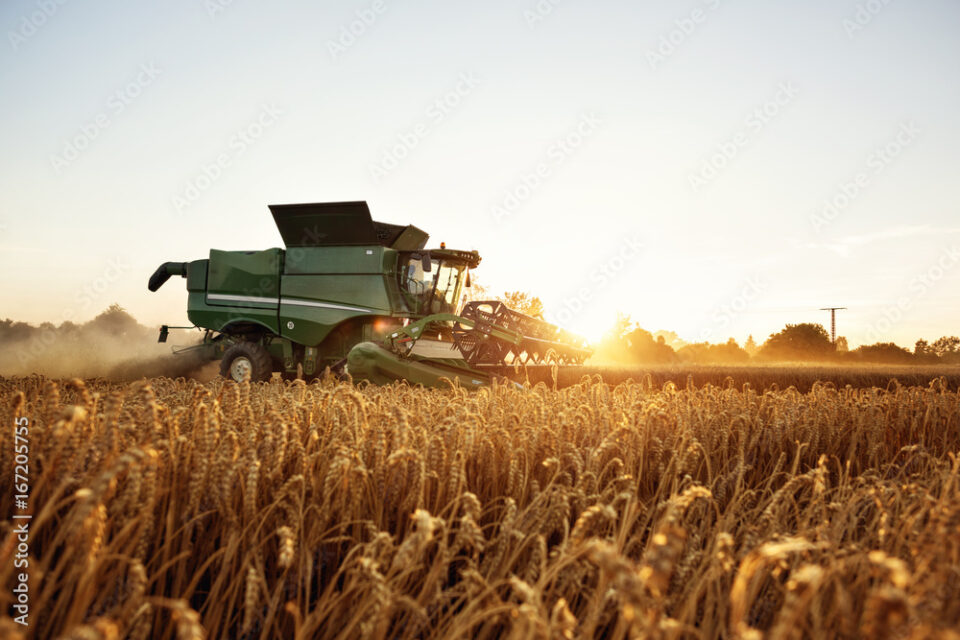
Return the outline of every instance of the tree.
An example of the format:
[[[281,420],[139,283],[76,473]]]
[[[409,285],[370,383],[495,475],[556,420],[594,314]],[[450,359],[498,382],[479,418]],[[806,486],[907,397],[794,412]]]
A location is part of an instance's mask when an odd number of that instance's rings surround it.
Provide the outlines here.
[[[935,341],[931,346],[932,352],[938,357],[944,359],[948,359],[960,351],[960,338],[953,336],[943,336]]]
[[[528,292],[517,291],[507,292],[498,296],[491,293],[490,288],[480,283],[475,275],[471,273],[471,286],[464,289],[464,302],[474,301],[499,300],[515,311],[539,318],[543,318],[544,308],[542,301],[537,297]]]
[[[488,288],[478,281],[477,276],[471,271],[469,275],[470,281],[470,287],[463,287],[464,294],[463,298],[464,302],[489,300],[493,297]]]
[[[830,336],[821,324],[803,323],[798,325],[787,324],[785,328],[778,333],[772,334],[760,349],[759,356],[768,360],[829,360],[835,355],[835,346],[831,341]]]
[[[927,363],[934,363],[941,362],[953,364],[960,363],[960,338],[953,336],[944,336],[931,343],[923,339],[917,340],[915,344],[913,353],[917,361]]]
[[[716,352],[723,362],[745,362],[749,360],[750,356],[748,352],[737,343],[735,339],[731,337],[726,343],[715,347]]]
[[[626,350],[626,339],[633,327],[633,323],[628,314],[617,312],[615,322],[604,334],[595,351],[594,360],[624,364],[630,362],[630,357]]]
[[[502,296],[498,296],[498,299],[503,302],[510,308],[521,313],[537,318],[543,318],[544,309],[542,301],[528,292],[514,291],[512,292],[505,292]]]
[[[651,333],[637,326],[625,336],[625,345],[630,361],[639,363],[658,364],[666,364],[678,361],[677,355],[672,348],[666,345],[662,338],[656,341]]]
[[[618,312],[614,324],[606,333],[596,349],[594,357],[597,361],[622,364],[665,364],[679,361],[676,352],[667,344],[663,335],[656,336],[634,324],[628,315]]]
[[[35,335],[37,328],[26,323],[5,319],[0,324],[0,343],[7,342],[18,342],[29,338]]]
[[[901,347],[893,343],[877,343],[872,345],[866,345],[859,347],[851,353],[858,359],[864,362],[887,364],[909,364],[915,362],[915,355],[908,350]]]
[[[748,361],[750,357],[747,351],[739,346],[735,339],[731,338],[726,343],[720,344],[701,343],[686,345],[677,351],[677,355],[684,361],[701,364],[722,364],[743,363]]]
[[[114,303],[94,318],[89,324],[90,328],[99,330],[116,335],[123,335],[140,328],[139,323],[124,309],[118,304]]]
[[[925,339],[920,339],[916,341],[913,352],[915,361],[918,363],[934,364],[940,361],[930,344]]]
[[[614,341],[618,341],[623,340],[630,331],[633,325],[633,323],[629,315],[621,312],[617,312],[615,321],[611,328],[605,334],[604,339],[610,339]]]
[[[676,332],[661,330],[653,333],[654,337],[658,338],[663,338],[666,344],[676,351],[678,351],[689,343],[682,340]]]

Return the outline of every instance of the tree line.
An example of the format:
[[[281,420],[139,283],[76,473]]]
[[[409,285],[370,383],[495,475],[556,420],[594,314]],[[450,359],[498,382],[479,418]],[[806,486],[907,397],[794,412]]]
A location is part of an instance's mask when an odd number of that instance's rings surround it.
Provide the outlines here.
[[[788,324],[780,331],[771,335],[761,344],[757,344],[751,335],[742,346],[733,337],[722,343],[686,343],[675,332],[665,331],[650,332],[633,323],[627,315],[619,314],[615,323],[596,347],[596,360],[625,364],[746,364],[752,362],[826,362],[856,364],[960,364],[960,339],[956,336],[943,336],[932,342],[922,339],[916,341],[913,352],[891,342],[864,345],[850,351],[845,337],[838,337],[835,345],[823,325],[811,323]],[[526,292],[514,291],[495,297],[514,309],[535,317],[543,317],[543,304],[539,298]],[[485,288],[479,295],[489,296]]]
[[[685,343],[673,332],[650,332],[631,323],[628,317],[620,316],[612,329],[604,336],[596,350],[597,359],[629,364],[667,364],[686,363],[709,364],[744,364],[752,362],[826,362],[850,364],[960,364],[960,337],[944,336],[932,342],[917,340],[913,352],[891,342],[865,345],[849,350],[846,339],[839,336],[835,345],[823,325],[810,323],[788,324],[780,331],[771,335],[761,344],[757,344],[751,335],[742,346],[731,337],[726,343]]]

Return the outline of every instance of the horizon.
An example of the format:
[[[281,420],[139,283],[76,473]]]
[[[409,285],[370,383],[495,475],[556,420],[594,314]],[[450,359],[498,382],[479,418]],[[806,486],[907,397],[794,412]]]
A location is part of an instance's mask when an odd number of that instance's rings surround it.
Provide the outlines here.
[[[282,245],[266,205],[365,199],[378,221],[416,225],[431,234],[430,245],[479,250],[478,280],[493,292],[524,291],[543,299],[548,319],[594,340],[623,312],[649,332],[674,331],[687,342],[762,341],[788,324],[813,323],[829,328],[827,307],[838,306],[837,331],[851,347],[889,341],[911,350],[916,340],[958,334],[960,235],[956,200],[947,187],[960,157],[960,87],[951,68],[959,53],[960,6],[943,0],[879,6],[852,0],[775,8],[756,0],[730,4],[715,0],[646,8],[625,3],[493,2],[471,7],[373,0],[317,6],[295,1],[267,7],[221,0],[134,7],[120,2],[39,4],[18,0],[0,7],[4,38],[0,83],[11,98],[0,107],[8,153],[0,166],[0,266],[8,274],[0,317],[34,324],[88,321],[115,302],[146,326],[186,323],[186,292],[179,280],[157,293],[147,292],[146,280],[162,261],[206,258],[209,249],[261,249]]]
[[[683,347],[707,344],[719,346],[725,344],[731,339],[740,347],[745,349],[750,338],[754,340],[754,348],[758,349],[773,336],[790,327],[805,324],[819,326],[829,335],[830,327],[823,323],[788,323],[772,334],[761,339],[752,334],[748,334],[748,338],[741,341],[731,336],[713,341],[691,341],[669,329],[654,329],[642,326],[630,319],[628,330],[641,329],[648,332],[656,340],[663,336],[666,345],[673,351],[678,353]],[[48,321],[30,322],[8,317],[0,317],[0,323],[12,322],[14,324],[23,323],[36,330],[44,331],[44,325],[50,325],[56,330],[71,326],[78,328],[93,327],[96,321],[103,318],[116,311],[125,314],[141,328],[151,330],[159,330],[163,323],[154,324],[142,321],[131,314],[128,310],[118,303],[114,302],[87,318],[64,320],[58,324]],[[21,341],[27,343],[38,339],[43,343],[43,336],[32,334],[13,340],[14,343]],[[605,332],[598,339],[590,339],[591,346],[600,347],[607,337]],[[802,359],[794,362],[808,364],[833,362],[831,360]],[[912,353],[916,344],[903,345],[892,343]],[[932,344],[937,338],[952,337],[944,335],[933,338],[917,338]],[[762,359],[760,361],[775,364],[793,361]],[[190,343],[173,340],[171,344],[175,346]],[[866,345],[848,345],[848,350],[853,352],[857,347]],[[837,334],[837,343],[847,337]],[[881,341],[870,345],[883,344],[892,344],[889,342]],[[491,298],[506,299],[499,294]],[[866,361],[864,365],[872,364]]]

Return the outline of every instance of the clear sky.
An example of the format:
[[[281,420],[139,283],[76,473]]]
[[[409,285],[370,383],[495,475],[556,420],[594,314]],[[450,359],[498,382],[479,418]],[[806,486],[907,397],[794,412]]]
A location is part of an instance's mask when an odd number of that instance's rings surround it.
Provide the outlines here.
[[[152,295],[145,282],[161,261],[204,258],[209,250],[281,246],[266,204],[363,199],[381,221],[416,224],[452,247],[481,250],[478,279],[495,290],[527,290],[543,298],[550,317],[591,337],[603,332],[620,309],[649,330],[670,329],[688,341],[763,338],[790,322],[830,322],[824,306],[849,306],[838,316],[839,332],[853,344],[891,340],[910,347],[916,338],[960,333],[960,206],[955,179],[960,159],[960,4],[947,0],[686,1],[534,0],[467,2],[428,0],[291,1],[175,0],[149,3],[114,0],[7,0],[0,5],[0,140],[5,151],[0,158],[0,316],[35,322],[87,319],[116,301],[145,323],[185,323],[186,294],[179,279]]]

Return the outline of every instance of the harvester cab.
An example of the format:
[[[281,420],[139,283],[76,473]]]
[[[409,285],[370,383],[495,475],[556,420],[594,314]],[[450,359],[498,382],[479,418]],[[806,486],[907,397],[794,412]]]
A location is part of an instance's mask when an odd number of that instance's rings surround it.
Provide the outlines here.
[[[186,278],[188,317],[195,327],[205,330],[203,342],[190,350],[212,360],[220,358],[222,375],[238,380],[266,380],[276,371],[290,375],[312,376],[329,367],[378,384],[400,379],[431,386],[446,378],[476,387],[516,366],[580,365],[591,352],[583,340],[549,324],[509,309],[496,300],[460,304],[465,288],[470,286],[470,271],[481,263],[477,251],[425,248],[429,235],[412,225],[395,225],[374,221],[365,202],[344,202],[269,206],[285,247],[256,251],[210,251],[208,259],[163,263],[150,278],[148,288],[156,292],[172,275]],[[172,327],[163,326],[160,340],[164,341]]]
[[[479,265],[480,258],[477,253],[442,249],[437,250],[406,253],[399,256],[399,285],[409,309],[413,315],[424,315],[440,313],[456,313],[465,287],[469,286],[469,270]]]

